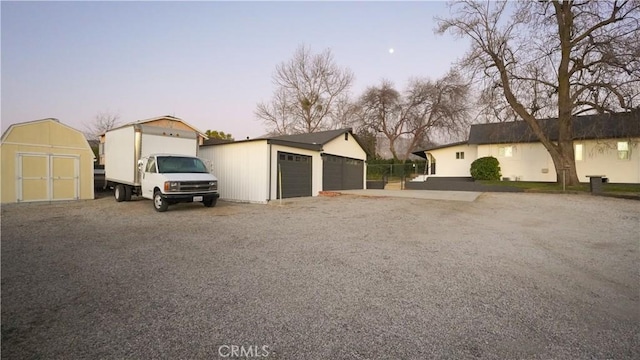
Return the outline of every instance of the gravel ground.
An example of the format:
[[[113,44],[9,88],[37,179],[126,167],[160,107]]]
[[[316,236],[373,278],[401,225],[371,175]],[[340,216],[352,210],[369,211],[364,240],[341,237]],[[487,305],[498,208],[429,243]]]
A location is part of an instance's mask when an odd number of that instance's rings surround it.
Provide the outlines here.
[[[239,358],[233,353],[279,359],[421,359],[425,358],[542,359],[640,359],[640,201],[576,195],[486,193],[473,202],[344,196],[286,201],[284,206],[220,203],[210,210],[198,204],[173,205],[167,213],[156,213],[147,199],[118,204],[110,198],[70,203],[6,205],[2,207],[1,289],[2,293],[2,358]]]

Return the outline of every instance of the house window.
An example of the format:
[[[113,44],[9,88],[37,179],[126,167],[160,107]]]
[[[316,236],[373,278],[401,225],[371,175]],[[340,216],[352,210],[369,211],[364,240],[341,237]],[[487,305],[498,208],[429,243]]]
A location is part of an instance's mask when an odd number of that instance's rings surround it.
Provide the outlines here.
[[[464,159],[464,152],[456,152],[456,159]]]
[[[618,155],[618,159],[623,160],[628,160],[629,158],[629,142],[627,141],[618,141],[617,144]]]
[[[575,161],[582,161],[583,159],[583,144],[575,144],[574,154],[575,156]]]
[[[500,146],[499,149],[499,156],[504,157],[513,157],[513,146]]]

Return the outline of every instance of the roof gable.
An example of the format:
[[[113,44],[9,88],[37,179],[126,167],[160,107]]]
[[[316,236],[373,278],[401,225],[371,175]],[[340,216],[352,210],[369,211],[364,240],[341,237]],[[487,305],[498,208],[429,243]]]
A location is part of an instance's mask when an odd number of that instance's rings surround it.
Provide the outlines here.
[[[630,112],[607,114],[586,115],[573,118],[573,140],[640,137],[640,111],[635,110]],[[517,121],[513,122],[480,124],[471,125],[468,144],[514,143],[527,142],[539,142],[538,138],[525,121]],[[540,125],[547,136],[553,141],[558,141],[558,123],[557,118],[539,120]]]
[[[3,134],[1,138],[1,143],[11,143],[16,142],[27,145],[67,146],[91,149],[87,140],[82,132],[61,122],[57,119],[53,118],[42,119],[13,124],[12,123]]]

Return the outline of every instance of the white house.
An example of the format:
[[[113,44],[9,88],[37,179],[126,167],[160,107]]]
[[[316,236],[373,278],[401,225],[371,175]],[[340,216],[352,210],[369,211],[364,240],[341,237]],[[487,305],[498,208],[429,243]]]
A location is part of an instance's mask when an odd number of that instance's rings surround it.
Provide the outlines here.
[[[493,156],[499,160],[502,176],[511,180],[553,182],[557,179],[555,168],[552,159],[545,147],[539,142],[526,123],[519,121],[503,123],[477,124],[471,127],[468,141],[423,149],[413,153],[426,159],[429,167],[428,176],[441,177],[470,177],[470,164],[479,157]],[[640,152],[638,148],[640,141],[640,111],[623,113],[590,115],[576,117],[573,123],[573,139],[577,172],[580,180],[584,182],[588,181],[587,175],[604,175],[613,183],[640,183]],[[541,121],[542,128],[553,140],[557,140],[557,119],[547,119]]]
[[[210,162],[212,171],[218,178],[221,199],[241,202],[264,203],[274,199],[306,196],[317,196],[320,191],[352,189],[364,189],[366,182],[366,173],[365,169],[366,153],[350,129],[341,129],[314,133],[271,137],[231,142],[207,141],[200,147],[199,156]]]

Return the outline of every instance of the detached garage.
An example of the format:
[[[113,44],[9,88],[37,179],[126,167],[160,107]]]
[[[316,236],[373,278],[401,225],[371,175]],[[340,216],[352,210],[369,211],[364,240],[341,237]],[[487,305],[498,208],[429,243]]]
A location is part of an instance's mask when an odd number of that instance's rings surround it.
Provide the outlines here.
[[[366,175],[365,168],[366,153],[349,128],[306,134],[280,136],[232,142],[207,141],[200,147],[199,156],[209,161],[213,172],[219,178],[219,190],[222,200],[263,203],[276,199],[309,196],[317,196],[320,191],[332,190],[363,189]]]
[[[88,199],[94,199],[93,174],[94,155],[85,137],[81,132],[61,123],[56,119],[45,119],[11,125],[2,136],[0,146],[1,168],[0,179],[1,199],[2,203]]]

